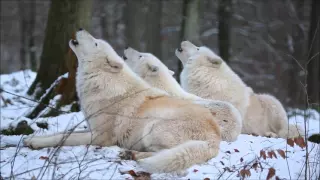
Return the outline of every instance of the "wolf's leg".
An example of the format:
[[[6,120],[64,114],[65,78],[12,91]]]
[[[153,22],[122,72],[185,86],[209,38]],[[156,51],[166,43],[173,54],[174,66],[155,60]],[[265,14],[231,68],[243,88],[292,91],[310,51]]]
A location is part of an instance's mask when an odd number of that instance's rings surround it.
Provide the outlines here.
[[[55,134],[47,135],[35,136],[37,135],[29,135],[28,139],[30,137],[42,138],[45,138],[54,136],[62,134],[66,134],[77,133],[84,133],[89,132],[90,134],[90,130],[79,130],[77,131],[71,131],[59,132]]]
[[[137,160],[149,157],[155,154],[153,153],[155,152],[142,152],[131,150],[124,150],[119,153],[119,157],[122,159],[127,160]]]
[[[280,137],[276,134],[272,132],[266,132],[265,135],[267,137],[273,138],[277,138]]]
[[[93,133],[89,132],[75,132],[71,133],[67,133],[48,136],[43,137],[39,136],[29,137],[25,139],[24,140],[24,145],[28,146],[35,149],[49,147],[53,147],[61,145],[68,146],[86,145],[89,144],[95,145],[108,144],[107,142],[101,142],[101,138],[105,140],[107,140],[107,136],[106,138],[97,136]],[[105,134],[101,134],[101,136],[105,136]]]

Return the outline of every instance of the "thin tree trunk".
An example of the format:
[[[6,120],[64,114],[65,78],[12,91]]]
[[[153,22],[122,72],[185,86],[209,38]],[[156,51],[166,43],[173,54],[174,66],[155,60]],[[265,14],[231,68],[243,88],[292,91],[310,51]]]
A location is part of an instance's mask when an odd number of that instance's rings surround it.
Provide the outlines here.
[[[181,24],[180,37],[180,42],[186,40],[190,41],[196,44],[200,44],[199,33],[199,16],[200,0],[183,0],[182,20]],[[181,62],[179,60],[177,76],[177,81],[180,82],[180,74],[183,68],[183,66]]]
[[[219,0],[218,15],[219,20],[218,27],[218,36],[219,52],[220,56],[227,62],[229,61],[230,56],[229,52],[230,46],[230,34],[231,26],[230,28],[232,1],[233,0]]]
[[[70,0],[51,0],[51,6],[49,12],[47,26],[46,28],[43,49],[40,60],[40,66],[38,70],[37,76],[35,80],[30,88],[28,92],[29,95],[34,95],[36,99],[42,95],[59,76],[67,72],[66,61],[67,54],[68,50],[68,43],[74,31],[81,27],[88,29],[89,21],[91,17],[91,12],[92,0],[80,0],[76,1]]]
[[[125,16],[125,22],[126,26],[125,31],[127,45],[133,48],[138,50],[143,51],[142,49],[141,40],[144,28],[144,20],[145,20],[142,10],[143,12],[144,4],[142,0],[137,1],[127,0],[126,3],[125,12],[124,10]]]
[[[162,3],[161,1],[157,1],[149,0],[148,7],[147,15],[146,16],[147,20],[146,21],[146,37],[145,35],[146,41],[146,51],[152,53],[160,59],[162,54],[161,47],[161,21]]]
[[[303,58],[305,54],[305,45],[302,43],[306,41],[305,35],[303,29],[304,28],[299,25],[302,23],[304,1],[298,0],[296,0],[292,2],[295,9],[296,22],[297,23],[293,24],[292,30],[293,48],[293,57],[289,63],[291,67],[289,69],[289,80],[287,86],[288,90],[288,94],[290,98],[291,102],[290,101],[290,106],[295,107],[300,107],[304,105],[303,103],[304,101],[305,96],[303,90],[303,88],[300,83],[301,82],[303,81],[302,77],[296,72],[302,71],[302,70],[296,61],[296,59],[299,63],[303,63]],[[291,89],[295,89],[294,91]]]
[[[311,9],[312,7],[310,18],[309,42],[309,49],[307,69],[308,70],[307,85],[307,91],[310,103],[315,104],[319,107],[320,97],[320,43],[320,1],[318,0],[312,0]]]
[[[19,2],[19,6],[20,24],[20,57],[21,69],[25,69],[27,68],[26,61],[26,48],[27,36],[28,34],[26,33],[27,25],[27,21],[25,5],[26,3],[22,0],[20,0]]]
[[[30,7],[29,5],[30,10],[29,17],[30,20],[28,24],[29,28],[27,29],[29,29],[28,33],[29,37],[29,56],[30,66],[31,70],[36,71],[37,67],[37,61],[36,54],[34,34],[35,29],[36,11],[36,1],[34,0],[29,2]]]

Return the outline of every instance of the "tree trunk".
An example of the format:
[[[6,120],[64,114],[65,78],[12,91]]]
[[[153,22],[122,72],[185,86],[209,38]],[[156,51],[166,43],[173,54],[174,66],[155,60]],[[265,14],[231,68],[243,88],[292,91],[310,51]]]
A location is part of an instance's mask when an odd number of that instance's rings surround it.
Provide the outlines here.
[[[49,10],[47,26],[46,28],[43,49],[40,60],[40,66],[35,80],[28,91],[28,95],[33,95],[37,100],[42,95],[59,76],[67,72],[66,63],[66,55],[68,51],[68,43],[74,31],[81,27],[84,28],[88,28],[90,17],[91,19],[91,12],[92,0],[80,0],[76,1],[68,0],[52,0],[50,10]]]
[[[92,0],[80,0],[76,1],[68,0],[52,0],[49,12],[45,38],[40,63],[40,67],[38,70],[37,76],[28,92],[29,95],[34,95],[38,100],[42,95],[41,101],[27,117],[32,118],[39,116],[39,113],[47,106],[43,105],[48,103],[57,93],[62,95],[55,108],[53,108],[43,116],[50,116],[60,113],[59,108],[63,105],[69,104],[77,100],[75,84],[75,79],[77,63],[76,57],[68,46],[68,42],[74,35],[73,33],[79,28],[88,29],[91,16],[91,12]],[[51,85],[56,81],[58,77],[62,75],[68,71],[68,77],[60,79],[53,88]]]
[[[199,33],[199,16],[200,0],[183,0],[183,5],[182,18],[180,34],[180,42],[186,40],[190,41],[196,44],[200,44]],[[177,81],[180,82],[180,74],[182,70],[183,66],[181,62],[179,60],[177,76]]]
[[[146,51],[151,53],[158,57],[160,60],[162,55],[161,46],[161,21],[162,3],[161,1],[157,1],[149,0],[148,6],[148,10],[146,16],[146,36],[145,34],[146,42]]]
[[[229,62],[230,54],[229,55],[230,43],[230,34],[231,26],[230,28],[231,20],[231,16],[232,0],[219,0],[218,11],[218,17],[219,21],[218,26],[218,39],[219,49],[219,53],[222,59],[224,59],[224,61]]]
[[[309,51],[307,65],[308,74],[307,79],[307,91],[309,99],[309,103],[314,104],[312,105],[317,104],[317,107],[319,107],[320,97],[320,53],[319,55],[320,47],[320,1],[318,0],[312,0],[311,9],[312,7],[310,18],[309,40]]]
[[[288,93],[290,100],[289,105],[292,107],[298,107],[304,106],[305,94],[304,96],[303,88],[300,84],[303,80],[302,76],[297,72],[304,70],[297,64],[296,60],[301,64],[303,64],[303,60],[305,53],[305,44],[304,43],[307,39],[304,32],[303,27],[301,27],[301,25],[303,17],[303,13],[304,1],[298,0],[296,0],[292,2],[295,9],[295,13],[296,19],[295,23],[293,24],[292,31],[293,51],[292,54],[293,58],[292,59],[291,58],[289,63],[290,67],[288,70],[289,76],[289,80],[287,81],[287,85]]]
[[[144,21],[145,19],[143,12],[144,6],[144,4],[142,0],[136,1],[128,0],[126,1],[125,14],[125,26],[126,24],[125,30],[125,34],[127,45],[131,47],[140,51],[143,51],[142,48],[141,40],[145,25]]]
[[[28,22],[29,29],[28,33],[29,39],[29,48],[28,46],[29,56],[30,66],[31,70],[36,71],[37,67],[37,62],[36,53],[35,44],[34,33],[35,29],[36,11],[36,1],[30,1],[29,3],[30,7],[29,17],[29,24]]]
[[[26,4],[24,1],[20,0],[19,3],[19,7],[20,25],[20,57],[21,69],[23,70],[27,68],[26,62],[26,49],[27,35],[26,30],[28,25],[27,24],[27,19],[25,5]]]

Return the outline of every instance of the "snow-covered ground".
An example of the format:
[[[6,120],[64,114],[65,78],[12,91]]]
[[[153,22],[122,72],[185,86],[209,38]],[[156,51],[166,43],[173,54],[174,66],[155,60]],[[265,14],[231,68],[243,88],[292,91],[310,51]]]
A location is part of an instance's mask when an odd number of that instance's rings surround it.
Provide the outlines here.
[[[51,148],[47,148],[39,150],[32,150],[21,145],[22,136],[6,136],[1,134],[1,144],[0,157],[1,177],[6,178],[14,176],[18,179],[30,179],[33,177],[39,179],[134,179],[132,172],[144,171],[134,161],[120,160],[117,155],[121,149],[115,146],[111,147],[81,146],[73,147]],[[237,141],[232,143],[222,142],[220,152],[218,156],[201,165],[195,165],[188,169],[188,174],[183,177],[170,174],[152,174],[151,179],[203,179],[207,178],[212,179],[240,179],[239,174],[246,174],[250,176],[245,179],[265,179],[269,175],[275,174],[271,179],[305,179],[304,173],[306,151],[306,147],[302,148],[296,144],[292,147],[288,145],[286,140],[281,138],[277,139],[248,135],[240,135]],[[15,73],[0,76],[0,85],[3,90],[16,94],[12,95],[5,92],[1,92],[1,122],[0,129],[5,129],[11,126],[15,127],[19,121],[26,120],[35,131],[32,135],[46,135],[64,131],[72,128],[79,123],[76,130],[82,130],[86,128],[86,123],[82,122],[84,118],[82,112],[64,114],[57,117],[47,118],[39,118],[31,120],[23,116],[37,104],[22,97],[33,98],[26,95],[26,91],[34,79],[36,74],[30,71],[20,71]],[[319,178],[320,170],[320,145],[308,142],[309,161],[308,166],[309,179],[315,179]],[[320,125],[319,114],[315,111],[311,110],[307,112],[310,116],[306,119],[308,135],[320,132]],[[290,118],[290,123],[296,123],[304,126],[304,119],[302,115],[295,115]],[[35,122],[46,122],[49,124],[48,129],[42,129],[37,126]],[[302,114],[298,109],[296,114]],[[283,152],[287,158],[282,158]],[[262,157],[265,151],[266,158]],[[19,97],[15,95],[24,96]]]

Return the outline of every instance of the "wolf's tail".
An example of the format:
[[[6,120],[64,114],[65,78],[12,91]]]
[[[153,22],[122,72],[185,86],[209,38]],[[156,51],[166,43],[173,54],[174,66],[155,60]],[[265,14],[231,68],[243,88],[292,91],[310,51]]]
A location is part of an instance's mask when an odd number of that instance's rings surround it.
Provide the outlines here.
[[[217,156],[219,152],[219,148],[220,140],[198,141],[194,140],[190,140],[182,144],[169,149],[164,150],[159,152],[153,156],[143,159],[138,161],[143,168],[149,172],[154,173],[164,173],[175,172],[179,173],[190,167],[195,164],[202,163],[212,158]]]
[[[294,138],[300,136],[304,136],[304,134],[305,134],[303,130],[300,126],[291,124],[289,124],[289,127],[285,127],[279,131],[279,137],[286,139],[289,138]]]

